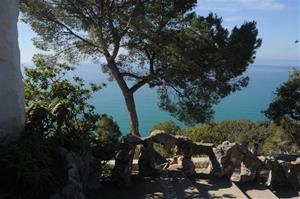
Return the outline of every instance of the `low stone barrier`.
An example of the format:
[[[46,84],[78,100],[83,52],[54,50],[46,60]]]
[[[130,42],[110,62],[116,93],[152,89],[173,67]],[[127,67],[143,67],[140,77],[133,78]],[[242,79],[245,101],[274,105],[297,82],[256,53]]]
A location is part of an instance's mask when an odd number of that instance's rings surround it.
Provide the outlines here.
[[[140,144],[141,147],[141,153],[138,162],[139,175],[142,177],[146,176],[157,175],[160,173],[163,168],[167,168],[171,164],[177,164],[179,169],[183,171],[186,176],[192,176],[196,173],[195,170],[196,167],[194,162],[192,156],[197,155],[207,155],[209,158],[209,164],[211,168],[210,174],[220,177],[225,176],[230,178],[237,167],[240,169],[239,177],[239,181],[243,183],[250,182],[260,182],[260,172],[264,169],[270,170],[270,174],[268,182],[271,187],[277,186],[290,185],[297,189],[299,188],[300,159],[296,161],[283,164],[283,162],[269,158],[263,158],[262,160],[254,155],[245,147],[239,144],[226,141],[216,147],[211,144],[202,144],[196,143],[182,136],[176,136],[165,133],[162,131],[155,130],[147,137],[143,138],[131,135],[125,136],[122,145],[120,152],[118,153],[112,173],[112,178],[116,185],[124,187],[129,187],[131,184],[131,171],[129,167],[130,155],[129,156],[130,151]],[[154,143],[158,143],[167,149],[174,147],[177,149],[177,155],[172,162],[161,156],[154,148]],[[179,155],[182,158],[178,159]]]

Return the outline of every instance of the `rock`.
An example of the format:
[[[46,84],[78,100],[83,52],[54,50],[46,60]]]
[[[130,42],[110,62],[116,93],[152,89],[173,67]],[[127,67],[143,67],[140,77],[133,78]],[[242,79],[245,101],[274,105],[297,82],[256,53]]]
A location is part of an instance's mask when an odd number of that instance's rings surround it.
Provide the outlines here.
[[[112,181],[119,187],[130,187],[131,185],[131,174],[129,168],[129,153],[132,149],[133,146],[131,144],[123,143],[121,147],[121,149],[117,156],[115,163],[115,165],[112,171]]]
[[[259,177],[260,171],[264,164],[245,147],[236,143],[231,143],[227,141],[225,141],[214,150],[215,153],[218,161],[221,165],[225,176],[226,176],[230,179],[236,167],[240,167],[241,168],[240,179],[241,182],[248,182],[259,181]]]
[[[138,161],[139,171],[139,175],[142,176],[149,176],[154,175],[160,172],[161,168],[160,169],[160,165],[167,164],[169,164],[167,160],[154,150],[153,145],[154,144],[152,139],[146,139],[144,142],[142,147],[141,148],[141,152],[140,157]]]
[[[170,149],[170,148],[175,146],[177,142],[177,137],[173,135],[166,133],[164,132],[166,131],[159,130],[155,130],[151,132],[149,137],[147,137],[143,140],[148,140],[150,142],[154,143],[158,143],[164,146],[165,148]]]
[[[290,167],[288,175],[288,180],[291,184],[294,189],[299,190],[300,188],[300,158],[295,159],[297,160],[291,162],[290,165]]]
[[[73,152],[68,152],[66,156],[67,168],[68,169],[72,168],[73,167],[77,167],[78,163],[79,165],[78,161],[78,157],[75,156],[77,155]]]
[[[48,199],[64,199],[61,195],[60,193],[57,193],[53,195]]]
[[[73,167],[72,166],[69,170],[68,168],[68,178],[75,181],[80,181],[79,171],[78,170],[76,166]]]
[[[300,158],[299,155],[295,154],[276,154],[275,156],[274,154],[274,158],[277,160],[281,160],[286,162],[290,162],[295,161],[298,159],[296,158]]]
[[[0,199],[17,199],[20,198],[11,193],[1,193],[0,195]]]
[[[69,184],[65,186],[62,191],[61,194],[62,195],[64,199],[83,199],[85,198],[82,192],[76,185],[73,184]]]
[[[92,152],[80,153],[80,154],[75,152],[69,151],[61,147],[57,149],[57,152],[65,157],[67,173],[67,184],[63,188],[61,192],[56,195],[51,196],[55,198],[55,197],[59,198],[59,194],[63,199],[84,199],[86,194],[91,193],[89,192],[100,188],[100,166],[101,162],[92,155]]]
[[[83,185],[84,194],[85,193],[87,193],[93,190],[101,188],[100,179],[101,174],[100,165],[100,160],[99,160],[92,155],[92,152],[87,152],[81,156],[80,166],[79,167],[79,171],[81,175],[81,181]]]
[[[289,187],[290,185],[290,184],[287,178],[286,173],[283,167],[277,160],[273,159],[269,159],[265,161],[265,163],[266,167],[270,169],[270,171],[268,179],[266,184],[270,187],[273,188],[285,187]]]
[[[61,157],[65,159],[67,154],[68,154],[68,152],[65,148],[61,147],[57,147],[55,151],[57,151],[55,152],[61,156]]]
[[[203,144],[199,143],[197,144],[193,144],[193,154],[195,155],[204,154],[208,156],[211,164],[210,165],[211,168],[210,169],[212,174],[217,176],[221,176],[223,175],[222,171],[221,166],[216,157],[213,150],[213,145],[211,144]]]
[[[182,162],[182,170],[185,174],[185,175],[189,176],[193,176],[196,172],[195,171],[195,166],[192,160],[190,160],[192,159],[184,156],[183,155]]]
[[[1,101],[0,106],[0,142],[7,142],[12,141],[19,137],[20,133],[23,131],[25,124],[24,95],[24,91],[21,72],[20,65],[20,55],[18,43],[18,36],[17,27],[18,15],[17,0],[1,0],[0,3],[0,73],[0,97]]]
[[[176,142],[178,149],[179,153],[183,156],[182,163],[182,170],[187,176],[191,176],[195,174],[195,166],[191,158],[192,158],[193,152],[193,142],[187,139],[182,137],[178,137],[177,140],[177,144]]]

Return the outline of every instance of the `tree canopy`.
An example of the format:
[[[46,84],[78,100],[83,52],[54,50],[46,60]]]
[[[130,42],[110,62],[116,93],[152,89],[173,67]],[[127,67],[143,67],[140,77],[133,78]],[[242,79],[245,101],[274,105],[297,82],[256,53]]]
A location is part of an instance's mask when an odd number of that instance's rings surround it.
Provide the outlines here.
[[[300,71],[296,70],[291,73],[290,72],[290,77],[288,81],[282,84],[275,92],[276,96],[274,100],[269,106],[267,110],[265,112],[266,116],[272,119],[277,122],[281,122],[279,121],[284,117],[288,117],[288,118],[296,121],[300,121],[300,75],[299,77]]]
[[[193,10],[196,6],[197,0],[145,1],[84,0],[20,0],[23,21],[29,23],[38,36],[33,43],[39,48],[45,50],[54,50],[60,56],[72,62],[76,62],[88,58],[101,63],[103,71],[109,74],[111,78],[117,82],[123,94],[129,114],[132,133],[138,134],[138,121],[133,93],[146,84],[157,88],[160,101],[159,106],[187,124],[192,124],[209,120],[213,113],[212,106],[225,96],[247,85],[249,78],[241,76],[249,64],[254,62],[256,50],[261,44],[255,22],[245,22],[242,26],[234,28],[231,32],[222,26],[222,19],[216,15],[210,14],[206,17],[196,15]]]

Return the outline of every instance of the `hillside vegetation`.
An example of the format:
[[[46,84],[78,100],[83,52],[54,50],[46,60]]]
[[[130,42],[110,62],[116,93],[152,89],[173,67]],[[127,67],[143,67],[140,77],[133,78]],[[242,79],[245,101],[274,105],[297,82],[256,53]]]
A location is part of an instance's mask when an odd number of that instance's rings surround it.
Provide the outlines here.
[[[212,122],[204,124],[200,124],[196,126],[187,128],[180,129],[174,122],[170,121],[161,122],[153,127],[153,129],[165,130],[167,132],[171,132],[175,129],[179,129],[172,134],[174,134],[187,137],[195,142],[204,143],[212,143],[218,145],[227,140],[239,143],[251,148],[255,143],[259,144],[260,148],[265,155],[288,152],[294,152],[299,151],[299,148],[285,133],[282,127],[275,124],[271,122],[256,122],[248,120],[227,120],[229,121],[216,122]]]

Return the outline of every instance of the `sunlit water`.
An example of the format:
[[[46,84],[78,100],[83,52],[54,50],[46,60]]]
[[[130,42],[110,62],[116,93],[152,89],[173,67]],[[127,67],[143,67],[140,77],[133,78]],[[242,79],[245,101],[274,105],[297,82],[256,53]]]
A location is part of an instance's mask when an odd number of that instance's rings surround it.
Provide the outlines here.
[[[214,121],[239,119],[260,120],[266,120],[262,112],[262,111],[266,109],[274,97],[274,92],[278,86],[288,79],[288,73],[294,68],[287,66],[262,66],[254,65],[249,67],[245,74],[251,78],[248,86],[240,91],[236,92],[225,98],[218,104],[214,108],[215,112],[214,117]],[[102,74],[100,68],[94,65],[79,66],[76,74],[84,77],[87,81],[98,82],[107,82],[107,86],[105,88],[94,94],[92,102],[95,106],[98,113],[105,113],[112,116],[118,123],[123,134],[127,134],[129,127],[128,115],[122,94],[115,82],[108,82],[106,74]],[[179,124],[184,125],[172,117],[166,112],[159,109],[157,105],[158,101],[158,97],[155,89],[151,89],[147,86],[145,86],[137,91],[135,95],[136,106],[138,113],[141,135],[147,135],[152,126],[157,123],[166,120],[173,120]]]
[[[246,119],[257,121],[266,120],[262,112],[262,111],[266,109],[274,97],[274,92],[278,86],[288,79],[288,73],[294,68],[290,66],[264,66],[254,65],[249,67],[244,75],[248,75],[251,78],[248,86],[240,91],[236,92],[225,98],[218,104],[214,108],[215,112],[213,120],[218,121],[223,120]],[[123,134],[127,134],[129,127],[128,115],[122,94],[115,82],[108,82],[107,75],[102,73],[99,66],[95,65],[81,65],[77,67],[76,75],[83,77],[88,82],[106,82],[107,86],[93,95],[91,103],[95,105],[97,113],[105,113],[112,116],[116,120],[120,127]],[[135,93],[136,108],[138,113],[140,130],[142,135],[147,135],[152,126],[157,123],[166,120],[172,120],[183,126],[185,126],[166,112],[159,109],[157,105],[158,101],[158,97],[155,89],[151,89],[146,85]],[[75,74],[69,74],[71,76]]]

